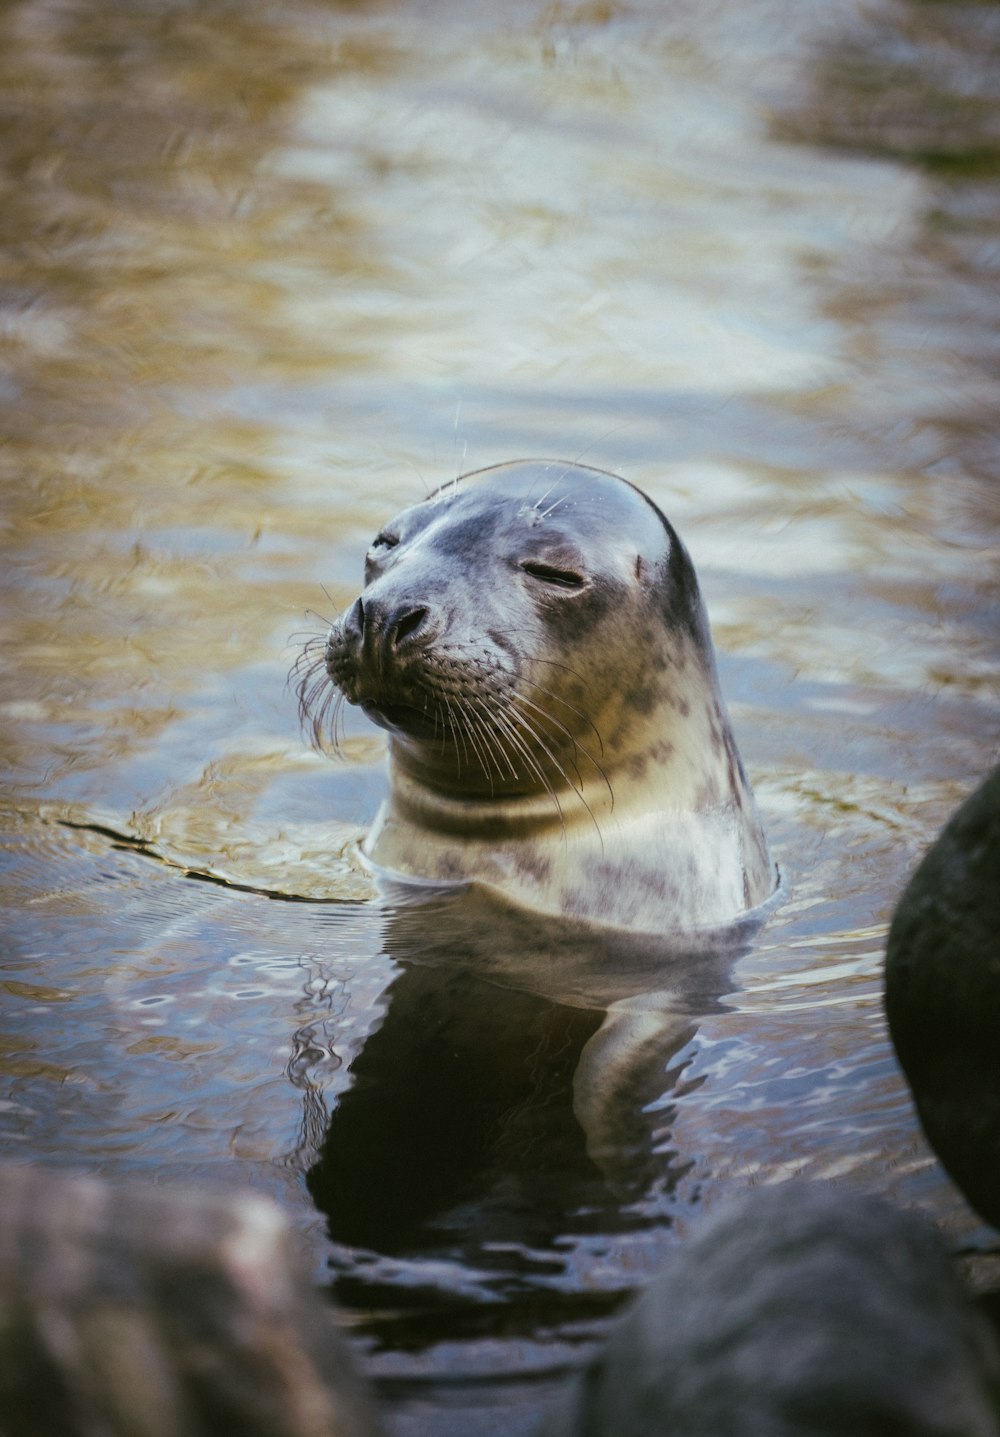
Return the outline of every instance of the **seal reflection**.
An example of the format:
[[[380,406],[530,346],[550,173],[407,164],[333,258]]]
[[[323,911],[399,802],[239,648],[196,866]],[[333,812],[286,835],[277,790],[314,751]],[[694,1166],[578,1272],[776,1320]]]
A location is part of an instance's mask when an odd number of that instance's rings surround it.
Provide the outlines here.
[[[473,1212],[476,1239],[548,1244],[558,1234],[564,1193],[591,1205],[600,1200],[601,1175],[587,1153],[583,1133],[572,1116],[572,1080],[583,1047],[600,1024],[600,1014],[554,1004],[536,995],[500,988],[467,973],[407,962],[391,989],[388,1015],[352,1067],[353,1085],[332,1115],[320,1159],[307,1178],[314,1200],[327,1216],[330,1235],[337,1242],[395,1255],[463,1244],[463,1233]]]
[[[624,1232],[668,1220],[669,1198],[685,1164],[670,1148],[670,1092],[682,1069],[671,1062],[729,986],[729,970],[757,925],[753,918],[734,928],[687,937],[681,942],[537,915],[479,887],[420,892],[399,887],[387,916],[383,948],[399,965],[384,1019],[351,1065],[352,1085],[333,1112],[317,1158],[306,1179],[335,1244],[371,1255],[434,1262],[437,1287],[444,1262],[452,1273],[476,1274],[484,1299],[524,1297],[524,1279],[567,1276],[569,1251],[576,1238]],[[398,1303],[400,1294],[365,1292],[367,1260],[355,1251],[337,1296],[371,1308]],[[375,1287],[386,1279],[378,1263],[369,1272]]]

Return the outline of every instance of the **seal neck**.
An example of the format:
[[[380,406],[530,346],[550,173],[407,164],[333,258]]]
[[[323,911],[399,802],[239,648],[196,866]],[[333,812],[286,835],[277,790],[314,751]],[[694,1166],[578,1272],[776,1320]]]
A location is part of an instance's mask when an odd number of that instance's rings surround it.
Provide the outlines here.
[[[470,797],[460,792],[452,793],[427,785],[395,752],[390,771],[392,809],[398,819],[420,828],[442,834],[502,841],[504,837],[557,834],[585,819],[589,825],[598,825],[610,816],[614,806],[611,790],[604,782],[582,785],[579,789],[565,786],[528,793],[487,793]]]
[[[550,740],[543,749],[509,749],[493,756],[487,765],[482,749],[464,745],[460,751],[455,740],[443,752],[438,745],[392,735],[390,739],[392,781],[407,780],[399,785],[402,792],[414,790],[414,800],[423,804],[425,796],[432,810],[439,801],[445,808],[454,807],[456,813],[468,814],[484,804],[495,814],[506,805],[526,814],[536,805],[540,813],[551,811],[557,814],[559,807],[580,802],[579,795],[586,792],[587,782],[602,774],[597,764],[588,763],[586,751]],[[595,770],[591,775],[586,772],[588,766]]]

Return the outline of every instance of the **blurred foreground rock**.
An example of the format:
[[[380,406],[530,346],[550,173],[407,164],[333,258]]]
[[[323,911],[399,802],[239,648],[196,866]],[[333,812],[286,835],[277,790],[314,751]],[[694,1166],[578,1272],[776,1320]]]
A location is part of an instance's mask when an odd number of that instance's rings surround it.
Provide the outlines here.
[[[373,1437],[378,1430],[344,1345],[326,1310],[298,1269],[282,1218],[274,1204],[253,1196],[229,1196],[135,1182],[116,1184],[25,1166],[1,1166],[0,1176],[0,1430],[7,1437],[219,1437]]]
[[[604,1346],[558,1401],[537,1432],[542,1437],[866,1437],[996,1437],[1000,1407],[1000,1362],[992,1331],[967,1298],[937,1235],[920,1220],[881,1203],[810,1183],[793,1182],[760,1191],[709,1216],[614,1326]]]
[[[565,1388],[539,1427],[540,1437],[1000,1437],[1000,1357],[992,1329],[969,1301],[937,1235],[916,1217],[830,1187],[793,1182],[752,1194],[708,1217],[620,1318],[591,1362]],[[0,1434],[12,1437],[378,1437],[378,1425],[329,1313],[299,1270],[279,1210],[263,1199],[73,1177],[26,1166],[0,1168]]]
[[[982,1217],[1000,1228],[1000,767],[954,814],[915,872],[897,907],[888,936],[886,967],[886,1008],[893,1044],[910,1085],[925,1133],[950,1175]]]

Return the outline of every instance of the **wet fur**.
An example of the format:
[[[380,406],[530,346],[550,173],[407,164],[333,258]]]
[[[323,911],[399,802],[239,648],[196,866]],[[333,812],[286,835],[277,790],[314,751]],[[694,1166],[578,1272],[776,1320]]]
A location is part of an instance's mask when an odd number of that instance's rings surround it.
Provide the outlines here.
[[[342,702],[360,703],[390,734],[392,795],[365,843],[365,852],[382,869],[432,882],[479,882],[530,908],[641,931],[691,930],[728,922],[763,902],[774,889],[774,871],[717,684],[711,641],[694,570],[677,535],[653,503],[621,478],[579,466],[529,461],[470,474],[402,514],[382,531],[368,553],[363,595],[301,659],[297,694],[316,742],[336,736]]]

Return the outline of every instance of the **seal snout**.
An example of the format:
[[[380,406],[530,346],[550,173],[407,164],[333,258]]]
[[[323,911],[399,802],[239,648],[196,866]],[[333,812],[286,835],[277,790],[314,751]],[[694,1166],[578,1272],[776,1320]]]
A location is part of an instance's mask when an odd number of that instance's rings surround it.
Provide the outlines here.
[[[419,642],[428,642],[436,631],[427,605],[406,600],[399,602],[387,602],[371,596],[360,596],[344,617],[341,630],[342,641],[348,648],[361,652],[369,659],[381,657],[386,652],[401,652]]]
[[[408,731],[425,727],[428,702],[424,691],[425,663],[440,628],[429,604],[388,592],[373,592],[370,585],[332,628],[325,643],[324,666],[335,687],[350,703],[358,705],[380,726]]]

